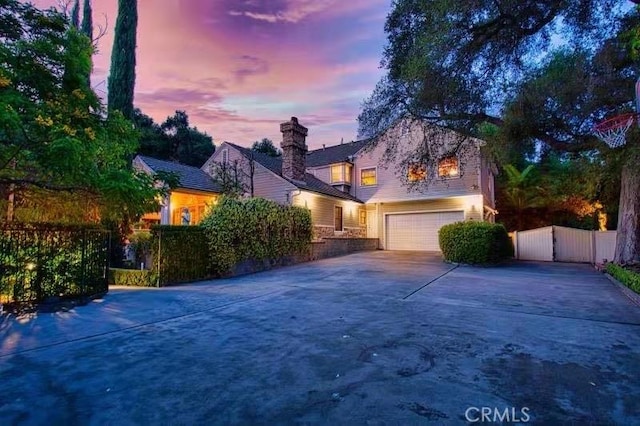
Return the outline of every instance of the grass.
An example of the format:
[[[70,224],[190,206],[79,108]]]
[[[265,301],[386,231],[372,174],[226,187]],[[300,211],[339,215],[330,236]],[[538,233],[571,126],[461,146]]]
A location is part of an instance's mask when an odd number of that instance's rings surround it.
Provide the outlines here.
[[[606,266],[606,272],[631,289],[636,293],[640,294],[640,273],[631,270],[609,262]]]

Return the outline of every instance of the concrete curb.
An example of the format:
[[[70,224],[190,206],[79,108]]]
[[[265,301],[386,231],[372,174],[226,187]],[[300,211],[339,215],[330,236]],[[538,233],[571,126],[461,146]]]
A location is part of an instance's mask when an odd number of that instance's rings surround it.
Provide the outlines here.
[[[615,278],[609,274],[605,272],[605,276],[615,285],[619,288],[621,292],[635,304],[640,308],[640,295],[629,288],[620,282]]]

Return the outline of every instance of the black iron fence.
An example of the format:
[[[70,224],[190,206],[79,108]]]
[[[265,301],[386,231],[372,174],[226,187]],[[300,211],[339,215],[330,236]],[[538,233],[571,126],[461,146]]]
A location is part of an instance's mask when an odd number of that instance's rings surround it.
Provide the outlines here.
[[[0,303],[9,304],[36,303],[46,301],[99,295],[108,291],[109,232],[92,226],[49,225],[35,224],[0,224]]]

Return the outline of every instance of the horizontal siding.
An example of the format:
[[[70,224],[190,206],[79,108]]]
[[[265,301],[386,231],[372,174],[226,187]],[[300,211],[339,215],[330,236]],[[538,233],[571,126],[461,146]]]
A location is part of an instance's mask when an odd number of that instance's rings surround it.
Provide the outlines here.
[[[256,162],[254,174],[254,196],[271,200],[283,205],[288,203],[288,194],[297,189],[294,185],[269,170],[260,164]],[[246,175],[245,184],[248,191],[250,187],[249,168],[249,160],[244,157],[236,148],[223,144],[206,164],[203,168],[208,174],[214,176],[211,170],[212,162],[221,161],[221,151],[228,148],[230,162],[238,161]]]
[[[359,227],[359,210],[366,208],[361,204],[345,200],[339,200],[312,193],[303,190],[299,195],[294,196],[294,205],[305,207],[311,210],[313,224],[317,226],[334,226],[334,207],[337,205],[343,207],[343,227],[355,228]]]
[[[330,167],[322,167],[318,168],[309,169],[307,170],[317,178],[327,183],[330,183]]]

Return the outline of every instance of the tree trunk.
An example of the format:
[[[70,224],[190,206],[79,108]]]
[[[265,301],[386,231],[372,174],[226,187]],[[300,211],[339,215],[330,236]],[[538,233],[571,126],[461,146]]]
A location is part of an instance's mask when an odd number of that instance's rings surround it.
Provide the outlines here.
[[[623,168],[621,178],[621,189],[615,254],[614,262],[620,264],[628,264],[639,260],[640,256],[640,156],[640,150],[630,150],[632,154],[627,157],[626,163]]]
[[[15,191],[16,187],[15,184],[11,184],[10,183],[9,188],[7,211],[6,221],[8,222],[12,222],[14,221],[15,213]]]

